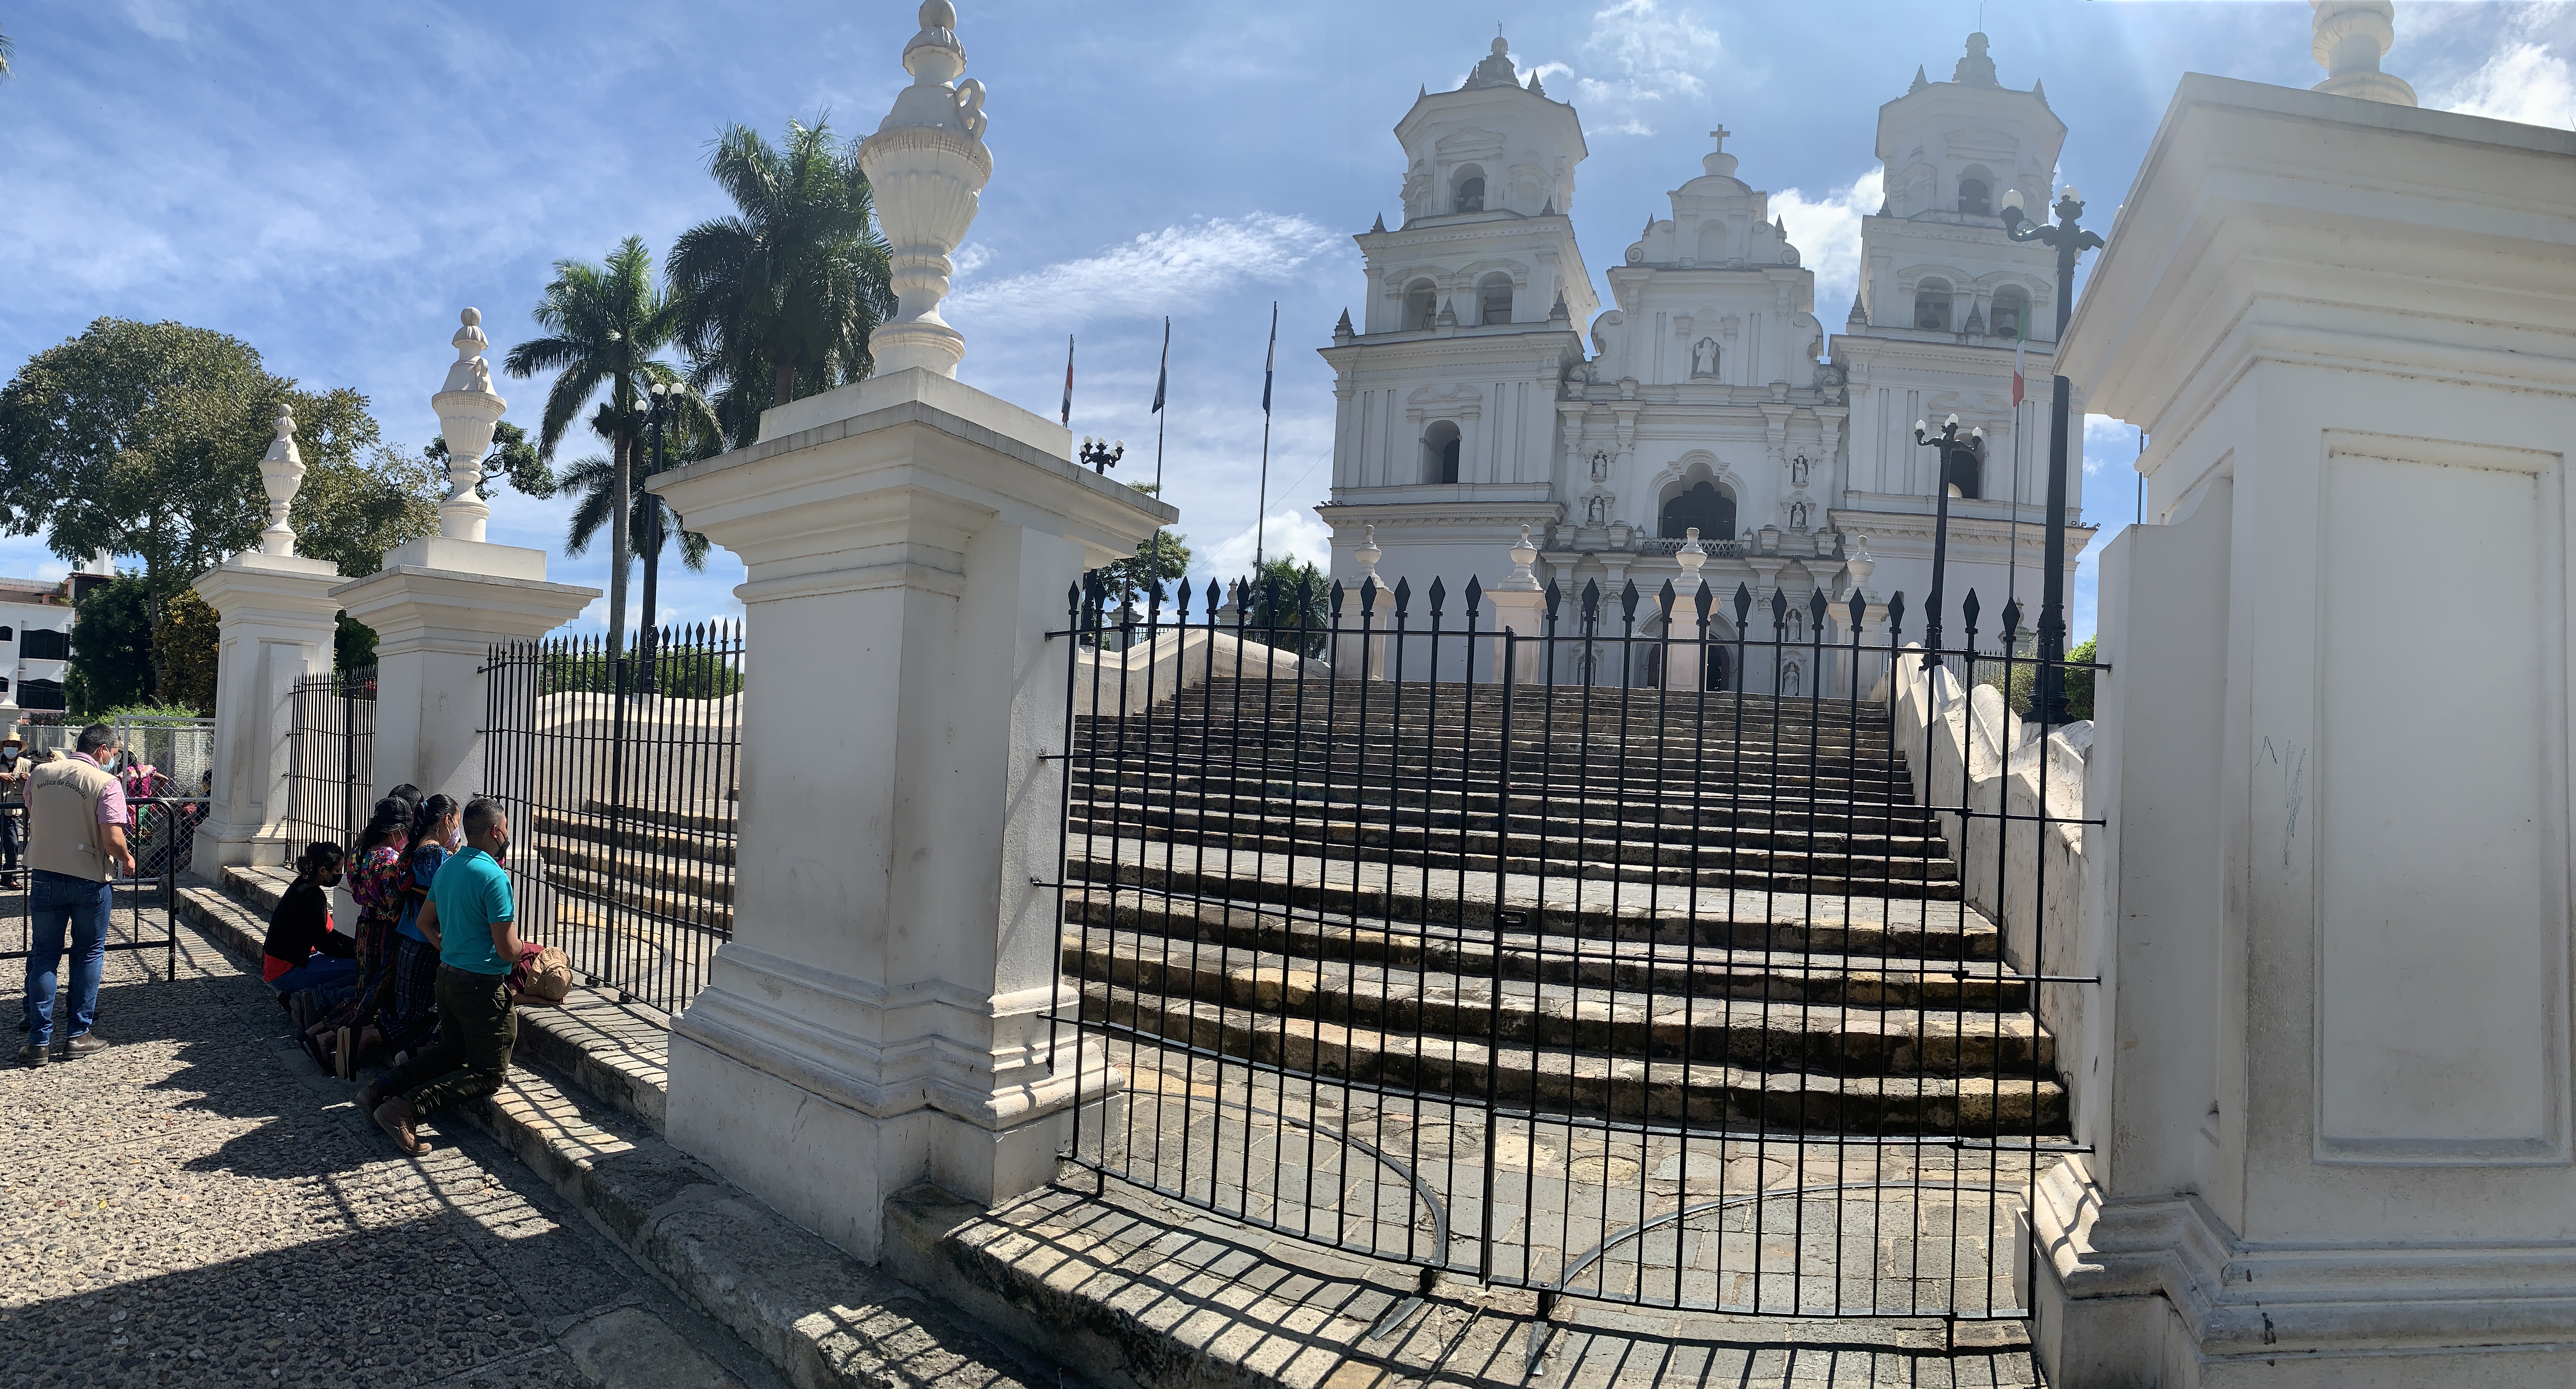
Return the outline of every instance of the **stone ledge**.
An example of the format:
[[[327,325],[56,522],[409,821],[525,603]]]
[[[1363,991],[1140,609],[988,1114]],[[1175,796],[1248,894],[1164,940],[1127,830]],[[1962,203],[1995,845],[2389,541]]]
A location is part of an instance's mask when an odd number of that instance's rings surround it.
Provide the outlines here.
[[[1030,1366],[1003,1346],[951,1324],[938,1305],[886,1273],[862,1265],[682,1154],[625,1115],[598,1112],[543,1073],[522,1064],[501,1091],[458,1112],[497,1139],[583,1212],[591,1222],[686,1299],[762,1352],[800,1389],[876,1389],[893,1384],[932,1389],[1029,1389],[1084,1381],[1066,1377],[1054,1365]],[[179,915],[226,952],[255,964],[266,925],[253,905],[195,879],[181,885]],[[275,884],[264,874],[226,873],[227,886],[274,900]],[[532,1050],[523,1025],[520,1059]]]

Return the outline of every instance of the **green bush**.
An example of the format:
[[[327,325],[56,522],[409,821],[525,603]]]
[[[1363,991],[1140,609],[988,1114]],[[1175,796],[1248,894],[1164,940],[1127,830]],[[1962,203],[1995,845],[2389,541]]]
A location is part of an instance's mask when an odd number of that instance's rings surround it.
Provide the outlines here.
[[[660,651],[654,660],[659,694],[667,697],[695,699],[722,698],[740,693],[744,676],[731,653],[670,646]],[[541,690],[545,694],[574,692],[613,693],[611,674],[605,653],[548,656],[543,672]],[[637,656],[628,653],[626,680],[630,692],[635,687]]]
[[[2070,717],[2074,722],[2092,719],[2096,671],[2089,668],[2069,668],[2064,675],[2066,700]],[[2012,664],[2006,693],[2008,705],[2017,716],[2029,718],[2039,668],[2034,660],[2018,659]],[[2069,663],[2090,663],[2096,659],[2096,639],[2089,638],[2066,653]],[[1998,662],[1993,668],[1981,670],[1978,683],[1993,685],[2002,667]]]

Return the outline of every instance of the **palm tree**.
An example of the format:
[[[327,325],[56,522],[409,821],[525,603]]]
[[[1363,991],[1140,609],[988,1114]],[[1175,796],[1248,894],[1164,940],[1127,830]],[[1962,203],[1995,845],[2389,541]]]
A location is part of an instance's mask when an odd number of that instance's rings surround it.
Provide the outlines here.
[[[857,159],[857,145],[835,146],[826,118],[810,127],[791,121],[782,150],[739,123],[726,129],[715,143],[709,171],[738,208],[735,215],[699,223],[676,239],[668,264],[675,332],[694,357],[693,380],[702,390],[715,387],[711,404],[737,448],[755,441],[761,409],[862,379],[873,369],[867,341],[874,327],[894,313],[887,246],[873,231],[871,190]]]
[[[0,80],[4,80],[12,74],[11,59],[14,52],[14,45],[5,32],[0,32]]]
[[[602,527],[610,524],[616,484],[614,463],[607,457],[594,455],[573,461],[556,476],[559,488],[577,499],[566,533],[567,554],[584,555]],[[634,473],[629,479],[629,504],[624,515],[631,533],[646,536],[653,547],[676,533],[682,563],[693,572],[703,570],[711,545],[704,535],[683,529],[680,517],[645,487],[646,477]],[[651,626],[653,614],[643,614],[643,625]],[[652,525],[658,507],[661,525]]]
[[[604,386],[610,395],[592,424],[611,445],[615,496],[632,491],[634,454],[644,415],[641,403],[655,381],[680,384],[679,372],[652,355],[672,340],[672,317],[667,299],[653,284],[651,255],[640,237],[630,236],[601,265],[561,259],[532,316],[550,335],[516,344],[506,356],[506,371],[522,379],[550,369],[558,373],[548,394],[539,436],[539,455],[548,461],[586,404]],[[626,507],[611,513],[610,655],[622,655],[631,541]]]

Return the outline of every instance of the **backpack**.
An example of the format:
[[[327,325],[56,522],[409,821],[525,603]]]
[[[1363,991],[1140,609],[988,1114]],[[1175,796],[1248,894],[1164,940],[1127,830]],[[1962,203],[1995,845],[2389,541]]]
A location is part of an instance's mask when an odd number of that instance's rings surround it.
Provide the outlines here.
[[[568,958],[560,947],[528,945],[510,977],[510,988],[521,1000],[560,1003],[568,994],[572,981]]]

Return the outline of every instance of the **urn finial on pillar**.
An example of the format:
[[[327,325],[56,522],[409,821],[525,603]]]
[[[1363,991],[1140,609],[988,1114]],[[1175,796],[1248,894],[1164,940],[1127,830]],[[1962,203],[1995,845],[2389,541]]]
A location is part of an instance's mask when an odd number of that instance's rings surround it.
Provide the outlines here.
[[[1538,549],[1532,538],[1532,527],[1526,523],[1520,526],[1519,540],[1508,551],[1514,567],[1512,571],[1498,587],[1503,589],[1537,592],[1541,587],[1532,567],[1538,555]]]
[[[507,403],[493,390],[490,369],[480,354],[490,345],[481,327],[479,310],[469,307],[460,313],[461,326],[450,341],[458,351],[440,391],[431,398],[447,450],[447,471],[452,488],[439,507],[444,539],[484,542],[490,507],[475,494],[481,478],[481,464]]]
[[[1361,565],[1363,581],[1376,581],[1383,587],[1383,580],[1379,579],[1376,568],[1383,552],[1375,542],[1375,524],[1367,524],[1364,528],[1363,545],[1354,552],[1354,556]]]
[[[2329,74],[2311,90],[2412,107],[2419,103],[2411,84],[2380,69],[2380,62],[2393,43],[2394,0],[2312,0],[2312,55]]]
[[[268,499],[270,523],[261,536],[261,553],[289,558],[295,554],[295,536],[286,521],[294,498],[307,471],[296,442],[291,403],[281,401],[275,423],[275,435],[258,467]]]
[[[914,79],[898,96],[878,131],[862,142],[858,158],[872,185],[875,209],[889,245],[891,280],[899,302],[895,316],[873,330],[869,344],[880,376],[918,366],[953,378],[964,349],[963,336],[941,318],[937,307],[949,290],[952,254],[975,217],[979,192],[991,175],[991,156],[981,138],[986,128],[983,84],[973,79],[959,80],[968,58],[955,32],[956,10],[947,0],[928,0],[919,9],[920,30],[905,47],[901,62]]]

